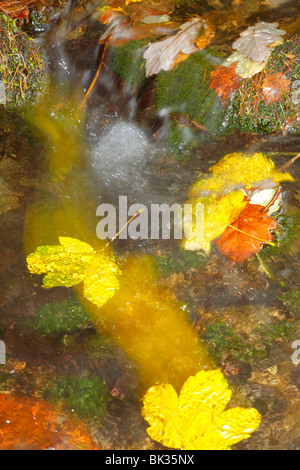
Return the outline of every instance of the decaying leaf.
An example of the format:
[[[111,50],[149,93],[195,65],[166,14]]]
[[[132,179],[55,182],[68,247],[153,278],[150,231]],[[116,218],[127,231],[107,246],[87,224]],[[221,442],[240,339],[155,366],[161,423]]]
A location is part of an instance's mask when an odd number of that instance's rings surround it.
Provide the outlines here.
[[[257,205],[248,203],[244,209],[234,222],[229,226],[226,229],[220,238],[216,241],[219,251],[232,260],[237,263],[243,262],[254,254],[260,252],[264,244],[272,243],[273,239],[271,231],[278,229],[278,223],[267,214],[264,206]]]
[[[245,57],[258,62],[266,62],[269,58],[272,52],[272,50],[278,43],[282,42],[282,36],[286,34],[286,31],[277,29],[278,23],[268,23],[261,21],[254,26],[247,29],[247,30],[240,34],[240,38],[233,43],[232,47]]]
[[[37,248],[36,252],[27,256],[27,265],[30,272],[37,274],[46,274],[43,280],[43,288],[50,288],[60,286],[68,287],[75,286],[82,282],[84,287],[84,296],[99,307],[108,301],[119,287],[118,276],[122,273],[111,255],[100,252],[95,252],[93,248],[88,244],[73,238],[67,237],[59,237],[60,246],[41,246]]]
[[[48,403],[44,401],[20,396],[14,396],[4,393],[0,393],[0,450],[46,450],[50,449],[61,450],[96,450],[97,448],[83,426],[74,422],[68,417],[64,417]]]
[[[151,438],[168,447],[187,450],[229,450],[233,444],[250,437],[251,433],[257,429],[260,424],[261,414],[255,409],[234,408],[224,411],[227,404],[230,400],[232,393],[221,371],[214,370],[212,371],[201,371],[187,380],[184,384],[178,396],[172,385],[168,384],[158,385],[150,388],[144,397],[142,414],[150,426],[147,431]]]
[[[238,52],[235,52],[225,60],[223,64],[224,67],[229,67],[233,64],[237,65],[236,66],[235,71],[237,75],[241,78],[250,78],[259,73],[265,68],[267,62],[262,62],[254,61],[250,59],[245,57]]]
[[[217,69],[211,72],[210,83],[210,88],[215,90],[221,99],[222,102],[224,103],[230,98],[231,94],[235,92],[239,86],[240,82],[240,77],[236,75],[236,63],[234,63],[228,67],[221,66],[216,68]]]
[[[199,48],[203,48],[208,45],[213,34],[206,21],[200,18],[194,18],[180,26],[180,31],[175,35],[149,45],[143,56],[146,60],[146,77],[157,74],[162,70],[169,71],[177,64],[188,57],[192,53],[196,52]]]
[[[30,7],[37,4],[44,5],[48,5],[47,1],[45,0],[1,0],[0,5],[0,10],[10,17],[14,19],[28,19],[30,12]]]
[[[117,46],[121,46],[132,40],[140,40],[146,38],[154,38],[158,36],[165,36],[170,34],[174,34],[180,25],[179,23],[170,20],[169,13],[171,13],[173,5],[173,0],[153,4],[145,1],[131,5],[132,2],[121,0],[116,0],[100,9],[101,13],[100,21],[104,24],[108,24],[108,27],[101,37],[99,42]]]
[[[284,73],[278,72],[267,76],[266,77],[263,82],[262,85],[264,100],[267,105],[279,102],[284,94],[289,92],[291,83],[286,77]]]

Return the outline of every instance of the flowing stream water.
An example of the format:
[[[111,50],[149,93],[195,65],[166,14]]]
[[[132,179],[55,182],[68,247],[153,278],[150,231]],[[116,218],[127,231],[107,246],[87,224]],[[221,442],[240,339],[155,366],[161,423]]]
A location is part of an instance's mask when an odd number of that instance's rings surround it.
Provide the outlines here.
[[[95,249],[103,249],[106,242],[96,237],[97,218],[96,211],[99,204],[112,204],[118,210],[119,196],[127,197],[128,206],[142,203],[150,212],[151,204],[183,204],[196,177],[229,153],[242,152],[249,154],[260,152],[271,157],[279,168],[300,152],[299,136],[237,134],[210,139],[184,156],[162,140],[153,139],[152,120],[138,113],[137,99],[121,87],[111,70],[103,70],[86,111],[78,115],[78,107],[95,72],[101,49],[95,41],[72,51],[60,36],[64,34],[59,29],[46,47],[52,79],[45,98],[39,97],[38,104],[29,108],[25,118],[1,105],[0,110],[0,194],[1,232],[0,338],[5,344],[6,357],[0,368],[0,391],[52,402],[84,423],[99,449],[163,449],[161,445],[150,440],[146,432],[147,426],[140,413],[140,399],[146,388],[158,382],[170,382],[178,391],[187,378],[203,368],[221,368],[233,392],[231,406],[256,407],[263,416],[261,427],[250,438],[233,447],[241,450],[300,449],[300,366],[292,362],[293,342],[300,339],[299,231],[300,177],[299,160],[289,169],[296,183],[285,185],[282,212],[286,250],[264,248],[260,258],[253,257],[238,266],[221,256],[215,246],[207,259],[201,252],[185,252],[177,240],[139,240],[116,238],[108,248],[120,260],[123,271],[120,291],[100,310],[84,300],[81,290],[62,287],[42,289],[40,276],[29,274],[25,257],[40,245],[57,245],[58,237],[69,236],[87,242]],[[263,19],[273,21],[294,11],[294,2],[277,2],[260,13]],[[252,1],[243,12],[245,26],[252,15],[257,15],[257,2]],[[232,38],[224,37],[224,50]],[[160,130],[165,129],[162,118]]]

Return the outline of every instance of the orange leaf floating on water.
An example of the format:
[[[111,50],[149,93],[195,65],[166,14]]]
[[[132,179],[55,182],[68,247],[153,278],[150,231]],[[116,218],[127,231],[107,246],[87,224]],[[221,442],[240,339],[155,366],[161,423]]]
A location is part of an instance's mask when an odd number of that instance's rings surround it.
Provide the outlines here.
[[[79,425],[68,418],[63,419],[62,415],[56,411],[49,403],[41,400],[36,400],[29,398],[12,396],[1,392],[0,397],[0,450],[46,450],[52,448],[58,450],[96,450],[97,448],[83,426]]]
[[[272,103],[276,103],[280,101],[284,93],[288,93],[290,89],[291,82],[286,77],[284,73],[278,72],[267,76],[264,80],[262,84],[264,99],[265,103],[268,105]]]
[[[236,91],[239,86],[241,79],[240,77],[236,75],[236,67],[237,63],[234,63],[228,67],[222,66],[219,67],[215,70],[211,72],[210,83],[210,88],[215,90],[221,99],[224,104],[230,97],[233,92]]]
[[[229,226],[227,228],[222,235],[216,242],[219,250],[222,254],[231,259],[236,263],[243,262],[254,254],[260,252],[264,243],[270,243],[274,240],[270,231],[278,229],[278,223],[273,219],[267,215],[265,207],[258,205],[248,203],[237,219]]]

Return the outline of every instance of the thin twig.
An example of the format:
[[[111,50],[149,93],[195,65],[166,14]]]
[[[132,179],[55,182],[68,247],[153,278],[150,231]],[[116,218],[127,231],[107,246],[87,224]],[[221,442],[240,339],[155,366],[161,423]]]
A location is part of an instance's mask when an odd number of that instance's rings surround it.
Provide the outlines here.
[[[101,251],[104,251],[119,235],[129,224],[137,215],[144,211],[144,209],[141,209],[137,211],[123,226],[114,236],[104,247]]]
[[[279,169],[278,171],[283,172],[287,170],[299,157],[300,159],[300,153],[299,153],[284,165],[280,168]]]
[[[95,86],[96,83],[101,71],[106,53],[108,45],[105,43],[101,58],[101,60],[99,66],[92,82],[88,89],[82,102],[79,106],[79,110],[82,110],[86,105],[90,95]]]

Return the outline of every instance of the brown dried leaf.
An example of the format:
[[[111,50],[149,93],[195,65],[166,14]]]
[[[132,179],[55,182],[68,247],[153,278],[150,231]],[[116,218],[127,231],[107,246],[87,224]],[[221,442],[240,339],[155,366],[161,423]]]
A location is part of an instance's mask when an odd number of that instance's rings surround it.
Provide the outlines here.
[[[288,93],[290,89],[291,81],[286,78],[285,74],[281,72],[277,72],[267,76],[264,80],[262,84],[264,100],[267,105],[272,103],[276,103],[280,101],[284,93]]]
[[[221,66],[216,68],[217,69],[211,72],[210,83],[210,88],[215,90],[218,95],[224,104],[230,97],[233,92],[236,91],[239,86],[241,79],[240,77],[236,75],[235,69],[237,64],[234,63],[228,67]]]
[[[151,43],[144,54],[144,58],[146,59],[146,77],[157,74],[162,70],[168,71],[181,61],[186,59],[190,54],[196,52],[199,48],[203,48],[208,45],[214,33],[211,28],[209,28],[205,20],[198,18],[193,18],[192,20],[183,24],[177,34],[152,44]]]

